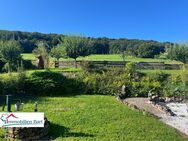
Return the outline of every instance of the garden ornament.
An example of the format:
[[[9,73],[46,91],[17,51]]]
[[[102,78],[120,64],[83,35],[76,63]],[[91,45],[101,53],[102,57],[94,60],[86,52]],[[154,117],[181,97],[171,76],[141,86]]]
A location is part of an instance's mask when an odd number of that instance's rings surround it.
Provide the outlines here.
[[[15,111],[19,111],[23,110],[23,105],[25,104],[20,102],[22,101],[20,100],[16,102],[15,107]]]
[[[34,111],[37,112],[38,110],[38,102],[35,102],[34,107]]]

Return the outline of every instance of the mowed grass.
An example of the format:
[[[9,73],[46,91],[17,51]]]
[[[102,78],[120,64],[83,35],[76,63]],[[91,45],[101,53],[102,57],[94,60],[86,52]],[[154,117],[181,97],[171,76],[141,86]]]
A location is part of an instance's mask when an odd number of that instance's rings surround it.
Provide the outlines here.
[[[50,120],[51,124],[49,136],[56,141],[61,141],[65,140],[69,141],[76,140],[87,140],[110,141],[136,141],[140,140],[147,141],[183,141],[188,140],[174,130],[161,122],[157,119],[149,115],[131,109],[117,101],[114,97],[110,96],[88,95],[81,95],[83,96],[65,97],[56,97],[52,98],[48,97],[42,98],[38,98],[39,106],[39,111],[44,112],[48,119]],[[35,100],[32,100],[25,102],[24,111],[33,111],[34,103]],[[1,128],[0,136],[3,141],[3,132]]]
[[[37,60],[37,59],[34,54],[30,53],[23,53],[25,54],[21,54],[24,60]]]
[[[76,60],[82,60],[97,61],[123,61],[123,60],[120,54],[110,54],[106,55],[92,55],[84,57],[80,57]],[[161,59],[145,58],[138,58],[130,56],[127,56],[125,59],[125,61],[140,62],[165,62],[167,64],[181,64],[181,62],[169,60],[170,59]],[[23,59],[28,60],[36,60],[36,57],[32,54],[22,54]],[[67,60],[68,61],[74,60],[70,58],[66,59],[61,58],[60,60],[63,61]],[[50,59],[54,60],[53,58]]]

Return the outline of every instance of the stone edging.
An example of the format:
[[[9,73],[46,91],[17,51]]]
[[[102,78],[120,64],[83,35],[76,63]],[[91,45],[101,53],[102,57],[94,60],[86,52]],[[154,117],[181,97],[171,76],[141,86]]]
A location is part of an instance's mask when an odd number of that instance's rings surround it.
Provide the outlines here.
[[[170,108],[169,109],[166,105],[159,102],[157,103],[151,102],[153,101],[148,101],[149,105],[150,104],[159,110],[163,112],[167,115],[170,116],[175,116],[177,115],[173,113]]]
[[[148,104],[149,104],[154,107],[158,109],[158,110],[163,112],[164,113],[169,116],[176,116],[164,103],[162,104],[161,102],[157,103],[155,103],[151,101],[148,100]],[[147,111],[148,110],[141,109],[135,105],[126,101],[123,99],[123,100],[117,97],[116,99],[122,103],[133,109],[138,110],[144,112],[146,112],[156,117],[159,117],[155,115]]]

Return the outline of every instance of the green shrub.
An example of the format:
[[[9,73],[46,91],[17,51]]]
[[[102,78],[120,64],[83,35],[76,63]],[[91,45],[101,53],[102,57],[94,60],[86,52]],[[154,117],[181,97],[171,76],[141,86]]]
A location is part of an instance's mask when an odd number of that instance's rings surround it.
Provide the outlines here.
[[[1,89],[2,94],[13,94],[17,92],[18,80],[16,77],[12,76],[8,75],[10,76],[8,76],[5,78],[1,80],[1,83],[2,87],[1,85],[2,91]]]
[[[140,81],[138,82],[132,82],[132,88],[133,86],[132,91],[133,91],[132,94],[133,92],[132,96],[135,97],[146,97],[148,96],[148,92],[152,89],[155,89],[155,91],[159,91],[161,90],[161,86],[160,82],[150,77],[142,77]]]
[[[171,75],[168,79],[168,80],[165,85],[163,91],[164,96],[169,97],[175,96],[177,91],[178,91],[180,96],[187,95],[188,90],[188,86],[186,82],[186,76],[185,76],[182,74],[177,74],[175,75]]]
[[[134,66],[133,64],[128,64],[130,65],[127,65],[125,70],[114,68],[104,72],[102,74],[100,73],[96,73],[84,72],[84,73],[80,75],[80,79],[86,84],[85,93],[92,93],[108,95],[114,95],[119,94],[122,86],[124,85],[128,87],[129,89],[129,93],[126,95],[129,97],[142,96],[146,97],[149,91],[150,90],[154,88],[157,90],[161,89],[161,87],[160,82],[154,79],[147,77],[142,74],[135,71]]]
[[[22,60],[23,65],[24,69],[28,70],[29,69],[36,69],[37,68],[36,65],[33,64],[31,60]]]
[[[0,94],[13,94],[11,95],[18,94],[30,94],[40,96],[60,96],[65,95],[78,94],[82,92],[84,87],[82,82],[81,82],[77,79],[70,78],[66,77],[60,73],[48,71],[42,72],[35,72],[30,76],[28,76],[26,77],[25,73],[21,71],[16,75],[8,75],[5,77],[1,78],[0,83]]]
[[[8,94],[12,94],[12,95],[20,93],[24,93],[25,87],[25,81],[26,77],[25,72],[19,72],[17,75],[9,74],[5,77],[2,77],[0,80],[0,94],[4,94],[4,95]]]
[[[82,83],[77,80],[70,78],[65,77],[65,76],[60,73],[48,71],[44,71],[46,72],[36,72],[31,75],[26,81],[26,86],[27,92],[33,94],[43,96],[49,95],[48,96],[62,95],[69,94],[69,95],[77,93],[77,94],[81,92],[82,88]]]
[[[156,73],[152,76],[154,80],[158,81],[163,84],[164,83],[167,81],[170,75],[161,71],[160,71]]]
[[[105,66],[101,65],[103,66],[97,65],[96,65],[91,61],[82,61],[80,65],[81,65],[82,70],[88,72],[93,73],[91,72],[101,73],[108,70],[107,66],[103,65]],[[104,62],[105,64],[105,61]]]
[[[136,71],[136,64],[133,62],[128,62],[125,67],[126,74],[127,73],[131,75],[133,75]]]
[[[82,61],[80,65],[81,65],[81,68],[85,71],[91,72],[95,69],[96,69],[93,62],[91,61]]]
[[[44,95],[56,95],[61,91],[65,77],[59,73],[52,72],[46,71],[44,72],[35,72],[30,76],[27,78],[26,82],[26,86],[25,86],[28,93],[32,93],[31,94],[43,96]]]
[[[59,96],[77,94],[96,94],[111,95],[115,95],[120,94],[121,87],[124,85],[128,88],[127,97],[147,97],[148,93],[151,89],[162,96],[173,96],[175,89],[179,89],[183,95],[187,90],[187,84],[183,82],[181,75],[175,75],[169,76],[160,72],[153,75],[148,76],[138,72],[134,68],[134,64],[128,64],[125,69],[116,68],[112,68],[104,71],[96,72],[85,71],[72,75],[68,76],[64,76],[63,74],[56,72],[49,71],[39,72],[35,72],[29,76],[26,76],[24,71],[19,71],[18,75],[7,75],[7,77],[3,77],[0,81],[0,94],[18,94],[22,93],[27,94],[31,94],[39,96]]]
[[[106,71],[108,72],[96,73],[97,72],[93,73],[85,72],[80,75],[80,80],[82,80],[85,84],[86,85],[85,89],[85,93],[89,93],[104,94],[111,95],[116,94],[116,93],[121,86],[123,85],[122,81],[123,77],[120,77],[119,75],[121,70],[119,69],[112,69],[110,70]],[[114,77],[115,75],[116,77]],[[118,75],[119,77],[117,77]]]

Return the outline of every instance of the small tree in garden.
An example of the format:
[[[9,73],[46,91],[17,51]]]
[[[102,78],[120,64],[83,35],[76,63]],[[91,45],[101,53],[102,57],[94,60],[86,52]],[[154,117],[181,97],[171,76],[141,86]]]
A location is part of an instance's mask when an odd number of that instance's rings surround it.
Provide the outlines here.
[[[43,69],[44,68],[48,68],[49,62],[49,55],[44,43],[42,42],[38,44],[38,47],[33,50],[33,54],[39,59],[39,64],[40,66],[38,67]]]
[[[21,60],[21,48],[19,43],[15,41],[1,41],[0,44],[0,55],[3,61],[6,62],[5,66],[4,66],[7,71],[8,69],[8,72],[10,72],[15,69],[16,69],[18,64],[19,60]]]
[[[64,47],[60,45],[56,46],[58,47],[53,47],[51,50],[50,55],[56,59],[58,62],[60,58],[65,58],[66,56],[65,47]]]
[[[77,68],[77,61],[76,63],[77,58],[81,56],[84,57],[89,55],[90,54],[89,39],[85,37],[81,36],[77,36],[73,35],[71,36],[67,36],[63,38],[63,46],[65,47],[66,55],[69,57],[74,59],[75,61],[75,68]]]
[[[55,58],[58,64],[59,67],[59,59],[61,58],[65,58],[66,56],[65,47],[60,45],[56,46],[58,47],[54,47],[52,48],[50,53],[51,57]],[[57,67],[56,64],[55,67]]]

